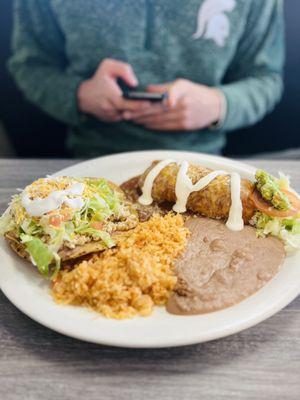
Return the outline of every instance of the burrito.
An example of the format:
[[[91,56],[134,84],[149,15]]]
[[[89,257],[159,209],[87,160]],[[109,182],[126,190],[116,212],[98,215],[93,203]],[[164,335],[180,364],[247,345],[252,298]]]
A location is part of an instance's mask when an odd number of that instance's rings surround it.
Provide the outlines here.
[[[231,202],[231,179],[230,175],[219,175],[213,180],[203,190],[192,192],[188,198],[187,203],[187,210],[200,214],[206,217],[217,219],[224,219],[228,218]],[[154,181],[152,189],[152,197],[154,201],[159,203],[165,201],[175,203],[176,199],[175,189],[176,181],[180,166],[175,162],[166,166],[158,175]],[[241,199],[243,207],[243,218],[245,223],[248,223],[255,213],[255,209],[254,205],[250,199],[250,197],[255,188],[253,183],[245,179],[241,179]],[[189,164],[187,174],[193,184],[194,184],[214,170],[198,165]],[[154,161],[150,167],[139,177],[139,188],[142,189],[147,175],[159,161]]]

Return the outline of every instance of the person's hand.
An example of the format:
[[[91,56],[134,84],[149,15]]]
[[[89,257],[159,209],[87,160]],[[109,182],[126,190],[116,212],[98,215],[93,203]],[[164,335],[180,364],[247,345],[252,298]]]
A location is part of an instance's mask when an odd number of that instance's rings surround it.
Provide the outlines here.
[[[122,92],[117,82],[117,78],[122,78],[128,85],[134,87],[139,83],[130,65],[123,62],[111,59],[105,59],[99,66],[93,77],[83,82],[79,87],[77,94],[78,104],[79,110],[84,113],[92,115],[101,120],[109,122],[116,122],[121,120],[123,112],[127,111],[136,112],[140,112],[146,109],[151,105],[146,101],[137,101],[127,100],[122,97]]]
[[[126,111],[123,115],[124,119],[131,120],[136,123],[144,126],[149,129],[156,130],[178,131],[181,130],[195,130],[205,128],[218,121],[221,117],[221,95],[217,89],[194,83],[184,79],[179,79],[172,83],[160,85],[152,85],[148,87],[148,92],[160,92],[158,93],[168,92],[168,99],[162,104],[154,104],[144,110],[132,111]]]

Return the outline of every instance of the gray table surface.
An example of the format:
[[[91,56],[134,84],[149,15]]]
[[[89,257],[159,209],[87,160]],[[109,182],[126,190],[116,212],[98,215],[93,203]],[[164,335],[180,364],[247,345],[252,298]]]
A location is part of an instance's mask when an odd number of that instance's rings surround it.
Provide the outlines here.
[[[261,324],[229,337],[202,344],[172,349],[141,350],[114,348],[81,342],[54,332],[29,319],[13,306],[0,291],[0,400],[63,399],[102,399],[111,400],[134,399],[138,400],[145,399],[165,400],[174,399],[254,399],[265,400],[300,399],[300,296],[283,310]],[[23,187],[35,178],[54,172],[74,162],[69,160],[0,160],[0,213],[4,210],[11,195],[19,187]],[[265,168],[272,172],[280,170],[291,175],[296,189],[300,192],[300,161],[260,161],[251,160],[251,164]]]

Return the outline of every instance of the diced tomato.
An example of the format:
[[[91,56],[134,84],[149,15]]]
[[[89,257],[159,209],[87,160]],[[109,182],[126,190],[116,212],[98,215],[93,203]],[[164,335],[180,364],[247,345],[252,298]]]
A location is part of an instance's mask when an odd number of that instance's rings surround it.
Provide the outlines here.
[[[104,223],[99,221],[95,222],[94,221],[91,225],[91,227],[97,230],[102,230],[104,225]]]
[[[66,222],[71,220],[72,218],[72,213],[70,209],[69,208],[65,208],[58,211],[56,210],[49,213],[48,212],[49,220],[49,224],[54,227],[58,227],[60,226],[62,222]]]
[[[256,208],[260,211],[269,216],[283,218],[292,216],[300,212],[300,199],[293,193],[287,190],[282,190],[287,196],[289,200],[291,205],[290,209],[285,211],[276,209],[272,206],[265,200],[263,198],[259,192],[256,190],[251,194],[250,198]]]
[[[62,219],[60,215],[53,215],[49,217],[49,224],[54,227],[59,227],[61,225]]]

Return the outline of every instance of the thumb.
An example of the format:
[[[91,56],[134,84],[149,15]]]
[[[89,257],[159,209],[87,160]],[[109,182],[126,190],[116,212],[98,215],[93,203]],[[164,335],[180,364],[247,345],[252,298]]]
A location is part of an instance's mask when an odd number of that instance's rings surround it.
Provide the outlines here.
[[[170,107],[174,107],[177,103],[181,95],[180,91],[178,89],[177,85],[175,85],[175,82],[170,82],[170,83],[154,85],[149,85],[146,89],[150,92],[163,93],[167,93],[168,95],[167,100],[166,98],[165,104]]]
[[[138,81],[136,76],[132,68],[129,64],[119,61],[114,61],[111,66],[109,73],[111,77],[123,79],[127,85],[132,86],[134,87],[138,85]]]
[[[183,91],[181,85],[176,82],[173,82],[173,83],[169,85],[168,95],[167,104],[170,107],[175,107],[180,99],[184,96],[185,93]]]

